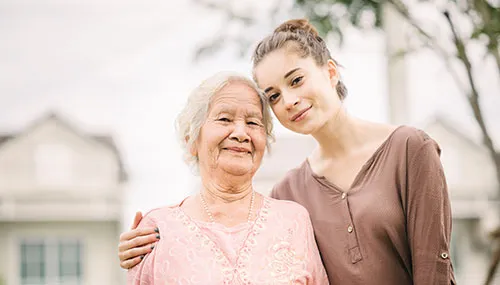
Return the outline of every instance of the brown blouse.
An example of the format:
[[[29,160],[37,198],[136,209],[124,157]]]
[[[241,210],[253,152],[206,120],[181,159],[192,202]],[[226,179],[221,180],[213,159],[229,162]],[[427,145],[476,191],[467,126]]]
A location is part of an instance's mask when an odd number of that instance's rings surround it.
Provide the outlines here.
[[[296,201],[309,210],[317,243],[331,284],[336,285],[352,284],[389,285],[403,285],[407,284],[426,285],[455,284],[453,269],[449,255],[451,226],[451,212],[446,183],[439,157],[440,149],[436,142],[421,130],[406,126],[401,126],[395,130],[366,163],[361,169],[347,193],[324,178],[313,173],[307,160],[298,167],[288,172],[285,178],[274,187],[271,196],[280,199]]]

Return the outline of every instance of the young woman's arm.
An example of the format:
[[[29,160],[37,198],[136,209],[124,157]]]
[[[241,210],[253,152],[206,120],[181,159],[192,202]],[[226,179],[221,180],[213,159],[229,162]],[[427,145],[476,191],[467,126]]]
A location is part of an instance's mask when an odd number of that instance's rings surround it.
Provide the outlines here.
[[[156,250],[153,248],[149,248],[149,252],[145,254],[138,257],[140,264],[128,270],[127,275],[127,285],[135,285],[150,284],[154,284],[154,262]],[[156,223],[152,218],[146,215],[140,222],[136,229],[139,233],[141,229],[148,229],[152,227],[154,228]]]
[[[446,181],[440,159],[440,148],[433,139],[426,138],[416,143],[409,143],[408,151],[407,170],[406,204],[407,224],[408,237],[412,259],[413,285],[426,285],[430,284],[443,285],[455,284],[450,255],[450,241],[452,220],[449,196]]]
[[[154,224],[150,226],[137,228],[142,219],[142,213],[137,212],[132,226],[130,230],[121,234],[120,237],[118,249],[118,256],[120,260],[120,266],[124,269],[130,269],[139,263],[145,255],[151,252],[160,235],[158,229]]]

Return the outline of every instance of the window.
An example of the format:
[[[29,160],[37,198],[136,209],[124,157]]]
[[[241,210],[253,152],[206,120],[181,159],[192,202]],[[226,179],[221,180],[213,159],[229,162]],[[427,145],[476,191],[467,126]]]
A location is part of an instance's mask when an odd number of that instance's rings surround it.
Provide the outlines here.
[[[22,284],[43,284],[45,279],[45,248],[42,242],[35,242],[31,243],[21,243],[21,270]]]
[[[20,269],[21,285],[44,285],[48,284],[67,285],[79,285],[82,281],[82,245],[80,241],[76,240],[47,240],[23,240],[20,244],[21,264]]]
[[[59,277],[63,279],[69,278],[70,279],[81,276],[81,262],[80,253],[81,249],[80,247],[80,243],[76,242],[63,242],[59,244]]]
[[[60,144],[42,144],[37,146],[35,153],[36,175],[39,183],[45,186],[66,186],[71,182],[73,166],[73,154],[71,149],[67,146]]]

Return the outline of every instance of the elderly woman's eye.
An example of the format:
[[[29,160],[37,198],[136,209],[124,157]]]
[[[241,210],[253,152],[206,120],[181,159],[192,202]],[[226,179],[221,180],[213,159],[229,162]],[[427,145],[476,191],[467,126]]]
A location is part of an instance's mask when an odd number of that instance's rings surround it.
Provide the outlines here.
[[[247,124],[252,125],[257,125],[255,126],[261,125],[257,122],[253,121],[248,121]]]
[[[218,119],[219,121],[226,122],[230,122],[230,119],[225,117],[222,117]]]
[[[291,84],[293,86],[297,85],[298,84],[302,81],[303,77],[304,76],[298,76],[300,77],[296,77],[295,80],[294,78]]]

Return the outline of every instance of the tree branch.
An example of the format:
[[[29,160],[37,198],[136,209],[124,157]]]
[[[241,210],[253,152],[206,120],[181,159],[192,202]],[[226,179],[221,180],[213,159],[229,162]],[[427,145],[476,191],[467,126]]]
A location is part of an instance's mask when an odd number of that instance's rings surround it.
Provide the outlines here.
[[[240,55],[244,56],[254,39],[250,39],[245,33],[241,33],[234,35],[228,33],[228,28],[232,22],[240,22],[247,28],[255,27],[259,22],[259,17],[262,15],[254,15],[249,11],[242,11],[238,13],[235,8],[231,5],[232,1],[216,2],[208,0],[190,0],[202,7],[216,11],[221,12],[225,18],[223,23],[217,33],[207,41],[201,44],[196,48],[193,60],[195,62],[206,56],[212,55],[224,47],[222,46],[229,43],[236,43],[239,47]],[[283,4],[284,0],[275,0],[273,4],[269,9],[265,11],[266,19],[271,19],[272,23],[276,22],[276,15],[283,10]],[[237,2],[237,0],[233,0],[233,2]]]
[[[466,70],[469,86],[470,84],[470,91],[465,91],[469,89],[469,88],[464,88],[463,84],[458,75],[451,65],[449,53],[438,44],[435,38],[424,30],[415,20],[410,14],[406,5],[399,0],[387,0],[396,10],[412,27],[416,29],[419,34],[424,37],[430,48],[443,58],[444,62],[452,77],[459,87],[464,90],[476,120],[481,130],[483,138],[483,143],[487,148],[490,153],[496,168],[497,180],[500,184],[500,154],[496,152],[490,135],[486,127],[481,109],[479,103],[479,94],[472,73],[472,65],[466,52],[463,40],[459,37],[455,27],[450,17],[448,12],[443,13],[452,31],[455,45],[457,49],[457,57],[464,66]]]
[[[495,165],[497,172],[497,181],[500,181],[500,166],[499,162],[497,158],[498,154],[496,151],[490,135],[485,124],[483,115],[479,103],[479,95],[473,75],[472,69],[472,65],[467,53],[465,45],[463,41],[458,34],[458,33],[449,13],[450,12],[445,11],[443,13],[452,32],[453,36],[453,40],[457,50],[457,56],[462,64],[463,64],[466,70],[468,81],[471,89],[468,98],[469,103],[473,111],[476,120],[481,130],[483,137],[483,143],[487,148],[490,153]]]
[[[496,238],[498,245],[497,249],[494,252],[493,254],[492,261],[488,269],[488,273],[485,283],[485,285],[493,284],[492,283],[496,274],[496,272],[500,263],[500,240],[498,237],[497,240]]]
[[[405,18],[405,19],[412,27],[416,29],[418,33],[422,36],[430,43],[432,48],[437,50],[439,54],[443,55],[448,57],[448,53],[438,44],[434,37],[427,32],[418,24],[414,18],[410,15],[408,7],[400,0],[387,0],[389,4],[391,4],[401,16]]]
[[[494,25],[495,21],[491,19],[496,15],[491,15],[491,11],[495,10],[487,1],[483,0],[472,0],[472,4],[474,7],[476,12],[481,16],[484,34],[488,37],[489,43],[487,47],[489,53],[494,57],[497,66],[499,77],[500,75],[500,60],[499,39],[498,32],[494,32],[492,27],[489,25]]]
[[[474,113],[475,118],[480,128],[483,135],[483,142],[490,153],[496,169],[497,180],[500,185],[500,154],[496,152],[492,141],[484,122],[483,117],[479,103],[479,94],[476,87],[472,72],[472,66],[466,50],[466,48],[462,40],[459,36],[455,26],[452,21],[449,13],[445,11],[443,14],[444,15],[453,34],[453,40],[457,50],[457,56],[466,68],[467,76],[471,89],[468,99],[470,105]],[[493,280],[499,264],[500,262],[500,247],[498,247],[490,264],[485,285],[489,285]],[[499,241],[498,236],[500,229],[497,229],[493,235],[497,241]]]
[[[202,0],[191,0],[196,4],[202,6],[206,8],[218,11],[220,11],[226,14],[229,20],[238,20],[243,21],[246,25],[251,24],[254,20],[253,18],[246,15],[237,14],[231,6],[230,3],[225,2],[223,3],[215,3],[210,1]]]
[[[427,47],[437,53],[443,60],[446,68],[457,85],[460,90],[464,91],[468,89],[463,83],[455,69],[452,67],[451,62],[452,56],[443,48],[438,44],[436,39],[423,29],[410,14],[408,8],[404,3],[399,0],[388,0],[388,3],[392,5],[401,16],[424,38],[424,42]],[[467,93],[463,94],[467,96]]]

